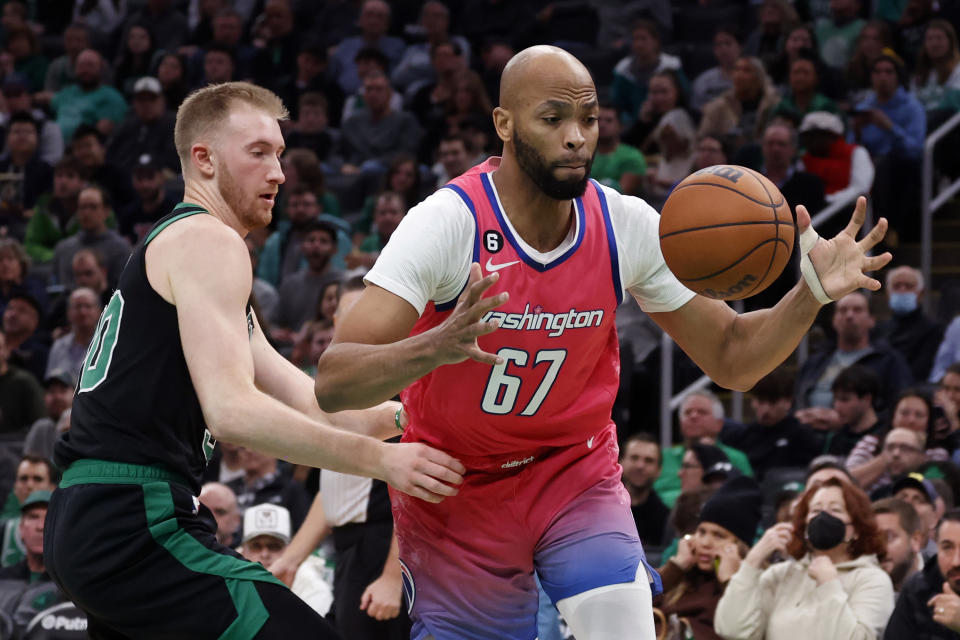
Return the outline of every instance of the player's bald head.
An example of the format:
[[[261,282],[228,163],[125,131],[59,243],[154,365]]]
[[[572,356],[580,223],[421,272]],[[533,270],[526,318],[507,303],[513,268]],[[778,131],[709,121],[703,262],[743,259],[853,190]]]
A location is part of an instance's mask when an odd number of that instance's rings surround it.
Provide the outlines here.
[[[500,102],[502,107],[512,110],[532,100],[537,100],[549,93],[573,91],[578,93],[589,91],[595,94],[595,87],[590,73],[578,59],[564,50],[557,47],[546,45],[536,45],[523,50],[513,56],[504,68],[501,76],[500,91]]]

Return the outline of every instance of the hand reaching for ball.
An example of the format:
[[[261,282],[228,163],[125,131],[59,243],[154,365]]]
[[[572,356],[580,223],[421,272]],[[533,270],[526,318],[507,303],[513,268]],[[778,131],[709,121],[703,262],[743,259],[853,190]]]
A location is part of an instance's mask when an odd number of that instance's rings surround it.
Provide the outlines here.
[[[870,232],[858,241],[856,236],[866,220],[866,199],[862,196],[857,199],[852,217],[845,229],[832,239],[820,238],[810,251],[809,257],[825,291],[830,298],[837,300],[858,289],[863,288],[875,291],[880,289],[882,283],[866,274],[878,270],[891,261],[892,255],[888,252],[875,256],[868,255],[870,250],[882,240],[887,230],[887,221],[882,217]],[[811,225],[811,218],[804,205],[797,205],[796,209],[798,230],[801,234]]]

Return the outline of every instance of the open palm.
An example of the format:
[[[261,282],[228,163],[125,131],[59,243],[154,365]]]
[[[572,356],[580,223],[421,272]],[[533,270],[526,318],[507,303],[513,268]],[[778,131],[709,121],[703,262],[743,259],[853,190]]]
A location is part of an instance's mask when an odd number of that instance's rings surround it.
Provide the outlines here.
[[[862,195],[857,201],[852,217],[845,229],[831,239],[820,238],[809,253],[809,257],[825,291],[831,299],[836,300],[858,289],[880,290],[881,283],[867,274],[883,267],[893,258],[889,251],[874,257],[868,254],[884,237],[888,226],[886,219],[881,218],[870,232],[858,241],[857,235],[866,220],[866,200]],[[798,228],[801,233],[810,226],[810,216],[804,205],[797,205],[797,218]]]

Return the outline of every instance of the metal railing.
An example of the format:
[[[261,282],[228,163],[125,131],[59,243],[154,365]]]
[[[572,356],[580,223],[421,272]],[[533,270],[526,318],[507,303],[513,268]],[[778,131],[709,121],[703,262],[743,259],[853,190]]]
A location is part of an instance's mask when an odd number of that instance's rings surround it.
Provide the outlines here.
[[[959,111],[927,137],[924,147],[922,170],[921,214],[922,218],[921,253],[921,269],[928,291],[931,285],[932,263],[932,221],[934,212],[960,191],[960,178],[954,180],[934,198],[933,193],[934,163],[934,150],[937,143],[944,137],[960,125],[960,113]],[[932,296],[924,296],[922,299],[926,313],[931,313]]]
[[[675,344],[669,334],[663,333],[661,337],[660,423],[660,435],[661,445],[664,449],[672,445],[672,415],[688,393],[708,387],[713,382],[706,374],[677,393],[673,394],[673,351]],[[860,195],[856,194],[849,198],[831,203],[812,217],[812,223],[815,228],[834,217],[839,213],[846,210]],[[731,406],[731,418],[742,422],[743,412],[743,393],[733,391]],[[798,346],[798,357],[801,363],[806,359],[808,352],[806,335]],[[873,225],[873,207],[868,198],[867,209],[867,218],[864,228],[869,230]],[[739,313],[743,311],[743,301],[736,301],[733,306]],[[797,273],[798,280],[801,277],[798,266]]]
[[[934,169],[933,164],[935,147],[940,140],[960,125],[959,111],[927,137],[924,148],[922,172],[922,201],[921,270],[928,288],[931,282],[932,262],[932,219],[935,212],[960,191],[960,177],[954,180],[934,197],[933,192]],[[712,382],[708,376],[704,375],[677,394],[673,394],[673,356],[674,342],[665,332],[661,339],[660,437],[662,447],[672,446],[672,414],[679,406],[686,394],[709,386]],[[816,228],[846,209],[859,196],[855,195],[848,199],[831,203],[812,217],[812,224]],[[736,391],[733,396],[732,417],[738,420],[742,418],[742,394]],[[873,212],[872,201],[868,198],[867,218],[864,228],[868,230],[873,227]],[[807,340],[805,336],[798,346],[798,356],[801,363],[807,357]],[[923,303],[927,312],[931,312],[932,296],[924,296]]]

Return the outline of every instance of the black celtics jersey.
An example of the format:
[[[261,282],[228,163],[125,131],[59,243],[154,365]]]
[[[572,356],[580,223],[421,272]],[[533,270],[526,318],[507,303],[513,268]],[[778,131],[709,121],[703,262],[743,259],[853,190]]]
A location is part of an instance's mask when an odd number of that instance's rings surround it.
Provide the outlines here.
[[[133,464],[161,466],[185,476],[194,492],[199,492],[202,474],[215,443],[205,425],[198,398],[191,381],[180,339],[176,308],[161,297],[148,283],[145,261],[146,246],[167,226],[183,218],[208,212],[196,205],[179,203],[170,214],[159,221],[131,256],[120,277],[119,285],[101,315],[96,332],[88,348],[72,406],[71,428],[55,445],[54,460],[62,470],[78,459],[95,459]]]

